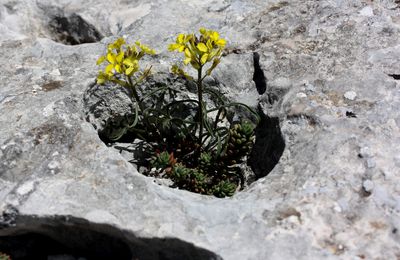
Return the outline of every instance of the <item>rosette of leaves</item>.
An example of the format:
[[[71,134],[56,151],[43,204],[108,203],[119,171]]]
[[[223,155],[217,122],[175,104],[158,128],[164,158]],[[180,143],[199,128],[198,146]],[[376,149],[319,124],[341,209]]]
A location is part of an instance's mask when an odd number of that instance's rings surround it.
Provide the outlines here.
[[[177,187],[188,190],[194,192],[204,194],[209,194],[208,185],[209,187],[209,180],[206,175],[195,168],[189,168],[182,164],[183,163],[178,163],[173,167],[172,172],[172,179]]]
[[[228,165],[234,165],[238,164],[242,162],[244,157],[249,154],[252,148],[255,139],[254,132],[254,128],[252,124],[246,121],[234,125],[229,131],[229,135],[227,143],[227,147],[222,159]]]
[[[163,170],[169,168],[167,167],[172,167],[176,164],[176,160],[173,153],[169,153],[165,151],[162,152],[157,154],[152,157],[150,162],[151,166],[157,169],[161,169]]]
[[[227,180],[224,180],[213,186],[211,191],[214,196],[223,198],[224,197],[229,197],[233,195],[237,189],[237,185],[234,183]]]

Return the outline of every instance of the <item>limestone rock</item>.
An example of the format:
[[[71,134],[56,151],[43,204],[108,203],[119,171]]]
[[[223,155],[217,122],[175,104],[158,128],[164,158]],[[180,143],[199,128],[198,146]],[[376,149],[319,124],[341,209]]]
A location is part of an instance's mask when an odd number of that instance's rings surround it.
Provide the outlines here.
[[[145,259],[395,259],[400,251],[400,190],[398,185],[400,144],[400,37],[399,1],[325,0],[262,1],[258,0],[155,1],[1,0],[0,5],[0,134],[0,251],[10,250],[32,238],[38,242],[37,249],[48,243],[63,245],[51,257],[70,257],[68,246],[82,253],[73,257],[101,253],[128,258],[134,256]],[[156,72],[166,73],[170,64],[178,60],[177,54],[167,52],[166,47],[181,32],[192,32],[203,26],[217,30],[229,41],[227,54],[211,77],[229,97],[261,108],[271,123],[264,126],[270,133],[282,133],[284,150],[281,158],[277,150],[283,146],[267,140],[256,155],[256,162],[279,161],[273,169],[262,164],[258,180],[245,190],[228,199],[217,199],[162,186],[142,175],[117,150],[107,147],[99,138],[98,129],[105,125],[112,111],[119,111],[118,117],[133,112],[125,92],[102,89],[98,100],[106,103],[88,105],[86,97],[93,87],[98,69],[94,61],[104,53],[107,44],[119,36],[126,36],[128,42],[139,39],[155,48],[159,55],[146,61]],[[51,34],[51,10],[61,10],[65,17],[77,15],[104,37],[98,42],[66,46]],[[353,99],[344,98],[347,91],[354,91],[358,96]],[[20,253],[35,256],[34,247]],[[98,108],[98,114],[86,111],[87,107]],[[260,58],[256,66],[254,56]],[[106,241],[110,248],[98,241]]]

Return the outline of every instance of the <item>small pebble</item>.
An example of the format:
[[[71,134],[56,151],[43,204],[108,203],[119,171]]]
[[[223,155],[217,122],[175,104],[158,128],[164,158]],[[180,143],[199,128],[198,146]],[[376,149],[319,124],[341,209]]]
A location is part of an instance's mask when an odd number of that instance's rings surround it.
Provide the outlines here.
[[[48,164],[48,168],[51,169],[55,169],[60,167],[60,164],[56,161],[52,160],[54,161],[52,161]]]
[[[357,96],[356,92],[352,91],[347,91],[344,95],[345,98],[349,100],[355,100],[355,99]]]
[[[299,92],[299,94],[298,92],[296,96],[299,98],[306,98],[307,96],[305,93],[301,92]]]
[[[374,161],[372,158],[368,158],[370,159],[367,159],[366,164],[367,168],[374,168],[376,165],[375,159]]]
[[[51,71],[50,74],[51,75],[56,76],[60,76],[61,74],[59,69],[55,69]]]
[[[133,184],[128,184],[127,186],[128,190],[133,190],[134,188]]]
[[[334,208],[335,211],[339,213],[343,212],[342,211],[341,207],[338,205],[337,204]]]
[[[373,157],[373,153],[369,147],[365,146],[366,147],[362,147],[361,146],[360,151],[359,153],[362,158],[369,158]]]
[[[305,83],[305,88],[307,91],[314,92],[316,88],[315,87],[315,86],[309,83]]]
[[[370,180],[365,180],[363,183],[363,187],[365,191],[369,192],[373,192],[372,191],[374,187],[374,183]]]
[[[374,15],[373,10],[370,6],[367,6],[362,9],[361,10],[359,13],[360,15],[370,17]]]

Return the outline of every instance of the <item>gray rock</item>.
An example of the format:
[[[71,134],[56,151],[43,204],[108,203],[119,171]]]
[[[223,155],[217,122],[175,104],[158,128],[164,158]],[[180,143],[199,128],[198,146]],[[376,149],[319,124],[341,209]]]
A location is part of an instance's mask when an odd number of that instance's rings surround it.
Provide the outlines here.
[[[349,100],[355,100],[356,96],[357,98],[357,93],[353,91],[347,91],[344,95],[345,98]]]
[[[363,183],[363,187],[366,192],[372,192],[372,191],[374,187],[374,185],[372,181],[370,180],[365,180]]]
[[[400,49],[398,4],[393,1],[310,1],[213,0],[207,1],[150,1],[2,0],[0,4],[0,56],[2,67],[0,81],[0,249],[13,237],[12,246],[25,241],[26,233],[43,235],[37,241],[57,242],[81,250],[92,247],[104,254],[108,247],[112,252],[138,252],[140,259],[338,259],[395,259],[399,251],[400,195],[398,186],[400,134],[399,99]],[[262,143],[254,160],[259,165],[257,175],[259,179],[231,198],[219,199],[165,187],[140,174],[134,166],[115,149],[107,146],[100,140],[98,132],[110,122],[132,115],[132,107],[128,95],[122,90],[104,87],[91,99],[86,99],[93,89],[97,70],[95,60],[104,53],[106,44],[123,35],[131,42],[137,39],[154,47],[158,53],[156,57],[145,60],[145,64],[153,64],[154,74],[167,72],[171,63],[178,61],[178,54],[167,52],[166,47],[179,33],[197,30],[201,26],[217,29],[228,41],[228,52],[210,80],[231,98],[260,108],[270,120],[263,127]],[[75,13],[105,37],[100,42],[70,46],[54,41],[49,22],[53,10],[61,10],[67,16]],[[265,79],[265,92],[258,91],[253,78],[261,69]],[[282,133],[285,148],[281,157],[277,151],[284,148],[264,133]],[[259,53],[259,66],[254,65],[253,52]],[[348,99],[345,95],[351,89],[358,97]],[[70,255],[61,249],[52,256]],[[350,111],[358,117],[346,117],[345,111]],[[102,246],[101,241],[106,241],[110,247]],[[369,151],[360,151],[367,146]]]

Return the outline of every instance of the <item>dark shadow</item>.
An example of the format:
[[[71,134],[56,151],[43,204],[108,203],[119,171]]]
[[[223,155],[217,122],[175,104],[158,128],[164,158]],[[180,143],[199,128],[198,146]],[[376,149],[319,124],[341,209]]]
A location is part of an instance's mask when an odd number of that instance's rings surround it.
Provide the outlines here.
[[[92,43],[100,41],[103,37],[99,31],[91,24],[86,21],[80,16],[74,13],[70,15],[56,15],[50,20],[49,25],[53,33],[55,40],[64,44],[69,45],[76,45],[86,43]]]
[[[388,74],[388,76],[389,76],[396,80],[400,80],[400,74]]]
[[[15,225],[4,228],[0,230],[0,252],[7,254],[14,260],[18,260],[77,259],[85,259],[90,260],[109,259],[127,260],[138,259],[142,260],[209,259],[222,259],[221,257],[205,249],[200,248],[190,243],[174,238],[140,238],[135,236],[127,231],[121,230],[109,225],[92,223],[86,220],[72,217],[36,218],[38,217],[18,216]]]
[[[254,172],[257,178],[265,177],[275,166],[279,161],[279,160],[282,155],[285,148],[285,143],[281,133],[279,122],[279,118],[273,117],[269,117],[261,112],[260,111],[261,120],[256,129],[256,140],[249,158],[248,160],[248,164]]]
[[[260,95],[265,93],[267,86],[267,80],[265,77],[263,70],[261,69],[260,62],[260,57],[259,53],[255,52],[253,54],[253,63],[254,69],[253,80],[256,86],[256,88],[258,92]]]

